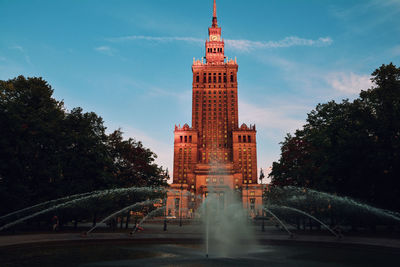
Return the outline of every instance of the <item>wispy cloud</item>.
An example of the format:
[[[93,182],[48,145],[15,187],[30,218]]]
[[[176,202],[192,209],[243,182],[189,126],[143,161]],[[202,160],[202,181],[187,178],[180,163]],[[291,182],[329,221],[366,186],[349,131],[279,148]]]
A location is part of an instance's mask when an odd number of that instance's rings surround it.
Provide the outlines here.
[[[262,55],[257,58],[261,63],[277,67],[285,73],[282,79],[285,79],[292,88],[305,97],[311,99],[316,103],[320,101],[325,102],[333,98],[337,99],[357,97],[361,90],[369,89],[372,85],[371,80],[371,76],[367,74],[355,74],[356,70],[330,69],[324,69],[316,65],[314,65],[304,62],[291,61],[284,58],[272,55],[264,56]]]
[[[29,56],[26,52],[24,48],[22,46],[18,45],[13,45],[15,46],[11,46],[10,49],[13,49],[18,51],[24,55],[25,60],[29,65],[33,65]]]
[[[301,105],[286,104],[280,103],[276,105],[270,105],[267,107],[263,107],[251,104],[246,102],[240,101],[239,105],[240,109],[240,121],[248,123],[256,124],[258,128],[262,128],[262,132],[267,133],[273,138],[277,140],[281,140],[285,134],[289,132],[293,132],[304,124],[303,120],[296,119],[299,113],[302,114],[306,114],[310,109],[310,107]]]
[[[330,37],[322,37],[315,40],[302,38],[295,36],[290,36],[278,41],[254,41],[242,39],[243,40],[237,40],[231,39],[225,40],[227,45],[232,49],[238,51],[247,52],[251,50],[258,49],[285,48],[296,46],[313,46],[318,47],[331,45],[333,41]],[[192,37],[177,37],[179,36],[171,37],[145,36],[139,35],[130,35],[132,36],[127,36],[111,38],[106,39],[107,41],[114,42],[120,42],[142,40],[146,41],[159,42],[161,43],[166,42],[184,42],[198,44],[202,44],[204,41],[204,39]]]
[[[113,56],[115,51],[116,50],[108,46],[98,46],[100,47],[95,47],[94,50],[102,54],[108,55],[109,56]]]
[[[121,42],[128,41],[143,40],[148,41],[163,42],[167,42],[180,41],[192,43],[200,43],[204,42],[204,40],[199,38],[191,37],[164,37],[150,36],[134,35],[130,35],[132,36],[127,36],[112,38],[108,38],[107,40],[111,42]]]
[[[347,1],[351,4],[345,7],[341,6],[331,8],[332,14],[337,17],[341,22],[346,21],[346,27],[350,30],[349,34],[364,34],[369,32],[373,33],[378,30],[385,28],[384,24],[391,25],[395,23],[393,19],[397,17],[400,12],[400,0],[366,0],[356,3],[352,3],[352,1]]]
[[[286,48],[296,46],[314,46],[318,47],[331,45],[333,41],[330,37],[322,37],[315,40],[302,38],[294,36],[290,36],[283,39],[279,41],[261,41],[239,40],[226,40],[227,45],[231,48],[238,51],[247,52],[251,50],[258,49],[283,48]]]
[[[11,46],[10,49],[14,49],[19,51],[23,53],[25,52],[24,48],[22,46],[18,45],[13,45],[15,46]]]
[[[371,8],[381,7],[385,8],[389,8],[393,11],[395,12],[399,12],[400,10],[400,1],[398,0],[384,0],[386,1],[378,0],[370,0],[369,4],[367,6]]]
[[[240,101],[239,106],[239,118],[241,122],[256,124],[257,130],[258,158],[257,156],[258,167],[266,170],[273,162],[278,160],[280,151],[280,147],[279,143],[283,141],[287,133],[293,133],[296,129],[300,129],[305,123],[305,119],[306,113],[310,111],[311,107],[305,104],[303,105],[299,103],[294,104],[289,100],[284,102],[280,101],[271,101],[265,106],[255,105],[245,101]],[[299,114],[304,114],[304,119],[299,119]]]
[[[177,92],[170,90],[162,88],[151,86],[147,86],[148,89],[149,87],[148,94],[149,96],[154,97],[158,97],[162,98],[169,97],[173,99],[176,99],[182,102],[190,103],[191,102],[192,92],[191,90],[186,90]]]
[[[358,94],[362,90],[369,89],[372,85],[369,75],[358,75],[352,72],[348,73],[340,72],[335,73],[327,74],[326,79],[327,83],[334,89],[343,93],[348,94]]]
[[[400,54],[400,45],[398,45],[392,48],[392,52],[391,50],[393,56],[399,56]]]

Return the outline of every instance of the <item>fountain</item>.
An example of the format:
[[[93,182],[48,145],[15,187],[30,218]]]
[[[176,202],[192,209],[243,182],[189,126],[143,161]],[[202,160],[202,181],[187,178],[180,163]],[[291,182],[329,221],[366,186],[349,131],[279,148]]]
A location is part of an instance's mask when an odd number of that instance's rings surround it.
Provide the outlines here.
[[[278,222],[285,230],[289,235],[291,237],[293,237],[293,234],[287,227],[273,212],[266,208],[264,208],[264,212],[265,211],[271,215],[272,215],[274,219],[278,221]]]
[[[4,230],[18,224],[38,216],[44,214],[61,209],[69,207],[78,206],[83,204],[87,201],[101,198],[109,196],[120,196],[133,193],[140,194],[146,194],[146,196],[150,196],[153,194],[161,193],[166,190],[163,188],[139,187],[133,187],[129,188],[125,188],[97,191],[76,195],[71,196],[49,201],[16,211],[3,216],[0,218],[7,218],[13,216],[19,215],[32,210],[39,207],[44,207],[50,204],[59,203],[52,206],[45,208],[41,210],[27,215],[5,224],[0,227],[0,231]],[[123,209],[124,211],[129,209]]]
[[[267,194],[267,200],[266,207],[290,210],[299,213],[318,221],[330,232],[327,221],[332,225],[351,225],[357,222],[365,225],[369,225],[375,223],[386,225],[398,224],[400,221],[400,214],[395,212],[377,208],[357,201],[353,199],[317,191],[315,190],[289,186],[285,187],[276,187],[271,189]],[[288,221],[292,215],[286,216],[282,214]]]
[[[214,188],[209,188],[209,192],[208,196],[203,203],[200,209],[200,215],[205,231],[205,251],[206,257],[235,257],[248,254],[256,245],[256,237],[248,219],[246,211],[243,208],[242,201],[238,200],[233,191],[229,192],[225,191],[224,195],[228,200],[221,204],[221,202],[217,192],[212,189]]]
[[[138,227],[142,225],[146,220],[153,217],[162,215],[163,214],[165,214],[165,207],[159,207],[152,211],[142,218],[140,222],[135,225],[133,230],[130,234],[132,235],[135,234],[138,229]],[[160,212],[161,210],[161,213]]]
[[[308,241],[307,233],[296,232],[296,239],[284,239],[277,231],[270,228],[265,233],[257,231],[252,220],[248,215],[236,192],[224,192],[225,201],[222,206],[218,190],[208,187],[208,196],[203,202],[196,217],[201,221],[194,219],[182,227],[172,224],[167,231],[162,231],[162,226],[156,227],[160,220],[148,223],[151,218],[165,216],[165,206],[154,207],[154,203],[160,203],[165,190],[158,188],[132,188],[98,191],[71,196],[49,201],[2,216],[2,221],[10,220],[1,226],[0,231],[37,216],[63,209],[85,206],[88,201],[100,199],[107,201],[119,201],[122,196],[136,196],[134,201],[104,217],[99,224],[88,230],[80,249],[76,253],[72,244],[78,244],[64,241],[62,247],[67,253],[68,261],[77,260],[76,265],[84,263],[88,266],[98,266],[157,265],[173,265],[177,266],[190,264],[227,266],[236,265],[252,265],[257,264],[274,266],[278,265],[297,266],[324,265],[320,258],[333,264],[347,266],[341,259],[350,257],[353,263],[366,264],[373,262],[369,255],[386,262],[396,262],[400,246],[400,241],[392,254],[378,247],[368,249],[373,252],[362,256],[357,251],[364,253],[362,242],[356,244],[353,238],[346,237],[339,243],[330,236],[321,235],[318,239],[310,239],[326,245],[317,247],[310,243],[297,245],[296,241]],[[261,218],[272,218],[279,223],[290,237],[295,236],[290,224],[298,214],[312,219],[333,235],[339,236],[329,225],[330,215],[351,217],[351,214],[380,218],[386,223],[396,224],[400,221],[398,213],[376,208],[350,199],[302,188],[287,187],[271,189],[263,209],[270,217]],[[151,207],[136,226],[149,223],[144,234],[133,229],[130,234],[119,235],[111,243],[119,246],[110,246],[100,241],[103,233],[93,233],[94,230],[105,222],[128,211],[140,209],[144,207]],[[57,259],[61,267],[63,261],[59,252],[53,253],[56,247],[46,243],[37,248],[29,248],[29,255],[36,255],[39,260],[44,253],[48,257]],[[0,246],[0,256],[4,262],[18,256],[19,262],[24,262],[24,248],[19,248],[18,255],[9,248]],[[82,262],[82,253],[91,255],[96,259],[92,262]],[[341,245],[351,241],[348,245],[356,248],[351,254]],[[269,245],[272,235],[283,243]],[[392,240],[386,243],[378,243],[382,246],[392,245],[396,247],[396,242]],[[352,221],[348,219],[339,221],[344,224]],[[74,236],[75,240],[82,240],[80,236]],[[132,254],[123,254],[128,250]],[[24,266],[28,266],[32,262],[27,262]],[[286,247],[286,242],[292,242]]]
[[[273,208],[281,209],[285,209],[297,212],[310,218],[315,221],[319,223],[323,226],[336,237],[339,238],[339,235],[336,233],[328,226],[320,220],[308,213],[298,209],[290,207],[284,206],[271,206],[270,209]],[[277,218],[275,214],[274,217],[276,217]]]
[[[156,200],[148,200],[137,203],[127,206],[122,209],[115,212],[103,219],[100,223],[100,224],[106,222],[122,213],[126,212],[127,211],[134,210],[138,207],[148,206],[153,205],[157,202],[159,202],[159,199],[154,199]],[[94,225],[90,230],[86,232],[87,235],[91,233],[93,231],[98,227],[98,225]]]
[[[42,209],[42,208],[47,206],[48,205],[52,205],[56,204],[60,202],[64,202],[84,197],[89,195],[93,195],[101,192],[103,191],[92,191],[94,192],[90,192],[79,194],[77,194],[60,198],[57,199],[44,202],[25,208],[12,212],[2,216],[0,216],[0,221],[8,218],[14,216],[37,209]]]

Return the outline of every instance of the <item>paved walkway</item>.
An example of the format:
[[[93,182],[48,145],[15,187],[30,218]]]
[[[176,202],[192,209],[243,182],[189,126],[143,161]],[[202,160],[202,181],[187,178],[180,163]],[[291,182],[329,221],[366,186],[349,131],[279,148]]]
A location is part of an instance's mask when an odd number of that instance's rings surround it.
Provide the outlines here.
[[[202,232],[202,227],[198,225],[184,225],[182,226],[169,224],[167,231],[163,231],[163,224],[146,224],[143,232],[138,232],[131,236],[128,232],[100,233],[95,231],[86,237],[80,233],[48,233],[34,234],[8,235],[0,236],[0,247],[16,245],[40,243],[53,242],[78,241],[90,241],[123,240],[135,242],[164,242],[173,243],[186,241],[197,242],[202,242],[204,235]],[[322,243],[336,245],[340,246],[345,245],[365,245],[395,248],[400,248],[400,239],[361,237],[344,237],[340,239],[333,236],[325,235],[311,235],[307,234],[297,235],[291,238],[285,233],[273,227],[266,227],[266,231],[262,233],[258,226],[255,230],[257,239],[261,242],[301,242]]]

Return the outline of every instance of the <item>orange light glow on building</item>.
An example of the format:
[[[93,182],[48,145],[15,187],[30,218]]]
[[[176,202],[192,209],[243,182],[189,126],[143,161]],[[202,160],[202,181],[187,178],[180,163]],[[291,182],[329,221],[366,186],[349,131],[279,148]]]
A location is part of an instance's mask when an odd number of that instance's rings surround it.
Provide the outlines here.
[[[175,126],[174,137],[174,152],[173,181],[170,192],[168,193],[167,212],[170,216],[192,217],[194,212],[210,191],[221,195],[228,190],[237,191],[241,196],[245,208],[252,209],[255,214],[255,207],[262,205],[262,187],[258,184],[257,171],[256,126],[243,124],[239,128],[238,115],[238,88],[237,77],[238,67],[237,60],[225,57],[225,45],[221,35],[221,29],[218,25],[216,13],[216,4],[214,0],[212,25],[208,30],[209,37],[205,44],[205,59],[193,59],[192,70],[193,74],[192,93],[192,128],[187,123],[182,126]]]

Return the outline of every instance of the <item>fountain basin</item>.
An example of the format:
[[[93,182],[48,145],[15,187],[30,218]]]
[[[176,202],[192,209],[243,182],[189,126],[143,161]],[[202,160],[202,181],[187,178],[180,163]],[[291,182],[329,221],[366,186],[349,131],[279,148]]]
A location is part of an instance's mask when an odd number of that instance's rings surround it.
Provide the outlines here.
[[[143,232],[130,237],[128,233],[97,233],[83,237],[78,233],[0,236],[0,266],[148,266],[253,266],[257,264],[264,266],[397,266],[400,249],[400,240],[393,239],[346,237],[340,240],[328,235],[299,235],[290,240],[287,235],[267,229],[265,233],[257,235],[257,244],[252,251],[246,254],[232,257],[220,257],[211,251],[206,259],[204,241],[201,234],[191,232],[189,227],[171,226],[166,233],[152,231],[147,233],[148,225]]]

